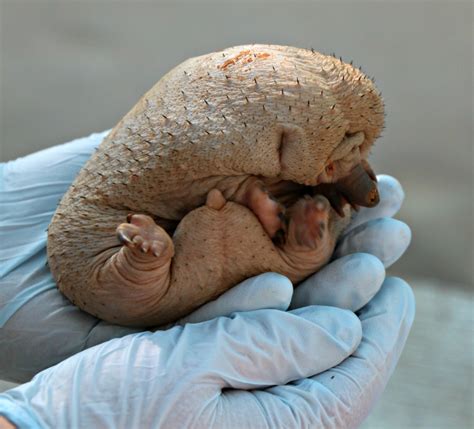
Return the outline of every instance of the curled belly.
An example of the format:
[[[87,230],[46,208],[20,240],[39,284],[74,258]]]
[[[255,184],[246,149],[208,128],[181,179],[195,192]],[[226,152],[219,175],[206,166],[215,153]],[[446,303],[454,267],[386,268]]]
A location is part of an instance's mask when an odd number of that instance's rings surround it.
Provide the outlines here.
[[[61,291],[74,303],[84,310],[109,322],[133,326],[158,326],[178,319],[249,277],[268,271],[284,274],[295,284],[325,265],[332,255],[338,234],[349,219],[350,207],[376,205],[378,198],[375,175],[362,163],[353,168],[347,176],[334,183],[308,187],[291,182],[252,176],[240,178],[235,192],[226,196],[225,190],[215,188],[208,190],[203,204],[187,212],[172,231],[160,225],[160,219],[139,211],[128,213],[110,207],[85,211],[84,207],[57,213],[50,228],[48,250],[51,269]]]

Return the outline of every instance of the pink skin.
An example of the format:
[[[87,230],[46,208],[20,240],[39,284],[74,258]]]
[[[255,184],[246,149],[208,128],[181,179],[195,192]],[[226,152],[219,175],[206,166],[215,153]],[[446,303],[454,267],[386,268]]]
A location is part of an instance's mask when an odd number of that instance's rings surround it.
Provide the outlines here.
[[[314,250],[324,242],[329,230],[328,224],[330,207],[328,200],[323,195],[317,195],[313,197],[306,195],[295,202],[288,210],[286,216],[284,206],[271,198],[269,194],[260,182],[255,182],[249,189],[242,202],[255,214],[270,237],[287,251],[291,249],[304,250],[302,249]],[[127,222],[119,225],[116,232],[121,243],[139,256],[146,257],[159,257],[167,253],[166,262],[172,258],[174,252],[164,252],[173,245],[166,232],[150,217],[146,215],[128,214]],[[206,205],[217,210],[223,207],[226,201],[221,192],[213,188],[208,194]]]
[[[359,165],[347,176],[336,182],[312,187],[252,176],[246,179],[226,198],[223,191],[213,188],[207,193],[204,204],[185,215],[175,230],[167,231],[157,224],[161,219],[142,214],[129,214],[126,222],[119,225],[115,232],[123,247],[117,252],[116,246],[110,250],[114,253],[97,273],[98,282],[107,281],[109,286],[96,299],[114,301],[104,319],[133,326],[153,326],[168,322],[203,303],[202,299],[212,299],[247,276],[269,271],[283,272],[295,284],[325,264],[330,259],[337,237],[348,221],[340,216],[348,213],[346,205],[371,205],[376,203],[376,186],[366,170]],[[133,291],[133,302],[124,311],[119,309]],[[197,285],[196,289],[174,288],[178,283]],[[187,306],[176,315],[176,305],[185,302]],[[205,298],[200,297],[204,290],[207,294]]]
[[[378,204],[378,196],[375,175],[366,160],[360,164],[355,166],[349,175],[334,183],[322,184],[307,190],[314,196],[307,194],[300,198],[287,209],[284,205],[271,195],[263,181],[255,177],[249,177],[231,199],[249,208],[259,220],[267,234],[278,244],[282,245],[286,243],[292,246],[300,246],[312,249],[320,245],[329,229],[328,223],[330,210],[334,210],[339,216],[344,217],[344,206],[348,204],[357,209],[358,205],[371,206]],[[153,255],[157,257],[163,254],[165,248],[170,246],[168,237],[165,231],[155,223],[153,219],[145,215],[129,215],[126,223],[121,224],[117,229],[117,235],[120,241],[130,249],[134,249],[144,254]],[[273,192],[279,195],[279,199],[284,201],[288,194],[298,194],[298,188],[284,182],[270,184]],[[218,210],[225,205],[226,200],[220,191],[213,188],[208,194],[206,204],[210,207]],[[306,190],[300,187],[299,191]]]

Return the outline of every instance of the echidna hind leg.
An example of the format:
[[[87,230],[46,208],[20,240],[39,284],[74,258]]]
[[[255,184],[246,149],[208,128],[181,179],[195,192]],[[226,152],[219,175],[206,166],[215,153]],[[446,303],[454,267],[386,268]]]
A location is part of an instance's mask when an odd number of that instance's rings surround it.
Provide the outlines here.
[[[133,326],[147,326],[147,319],[153,316],[159,308],[160,300],[167,291],[170,283],[170,268],[172,259],[174,255],[174,246],[171,238],[165,230],[156,224],[152,218],[146,215],[135,214],[127,216],[127,221],[119,225],[116,231],[118,239],[123,243],[122,248],[108,259],[98,271],[97,276],[97,282],[100,286],[98,293],[108,297],[108,305],[99,310],[99,317],[114,323]]]
[[[162,262],[169,261],[173,255],[173,247],[171,239],[163,228],[157,225],[152,218],[146,215],[135,214],[137,215],[128,214],[127,219],[127,223],[123,223],[117,227],[117,235],[119,239],[127,248],[131,250],[131,256],[140,253],[140,263],[146,263],[145,256],[153,256],[160,259]]]

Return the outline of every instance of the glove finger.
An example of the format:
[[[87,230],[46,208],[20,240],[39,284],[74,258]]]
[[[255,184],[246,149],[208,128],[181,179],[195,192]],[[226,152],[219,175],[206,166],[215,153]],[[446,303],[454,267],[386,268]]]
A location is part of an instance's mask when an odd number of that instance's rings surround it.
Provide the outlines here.
[[[294,291],[290,309],[311,305],[326,305],[356,311],[368,303],[379,290],[385,278],[385,268],[379,259],[372,255],[364,253],[356,253],[344,256],[332,262],[300,284]]]
[[[340,365],[328,371],[313,378],[317,385],[319,391],[323,390],[331,394],[322,396],[321,408],[328,412],[333,412],[336,402],[340,405],[335,408],[341,424],[335,426],[344,426],[343,419],[352,427],[358,427],[367,416],[376,401],[385,388],[393,372],[402,352],[414,319],[415,311],[415,300],[412,290],[406,282],[399,278],[389,277],[373,300],[359,312],[363,331],[363,336],[361,344],[353,355]],[[347,409],[342,409],[341,404],[352,404],[355,412],[353,416],[347,415]],[[356,397],[357,403],[353,404]]]
[[[378,188],[380,200],[377,206],[371,208],[361,207],[354,217],[349,225],[343,233],[346,233],[358,226],[370,220],[385,217],[393,217],[400,209],[405,197],[404,191],[398,180],[391,176],[387,175],[377,175],[378,184]]]
[[[362,342],[353,355],[337,366],[321,374],[286,385],[273,387],[262,391],[225,393],[226,400],[215,421],[217,427],[223,427],[225,422],[230,427],[237,425],[256,427],[322,427],[327,428],[358,427],[372,409],[374,404],[386,385],[400,356],[413,322],[415,309],[414,297],[410,288],[402,279],[388,278],[377,295],[360,313],[363,332]],[[245,414],[234,411],[245,409]],[[232,414],[227,418],[226,413]]]
[[[196,323],[212,319],[216,317],[227,316],[234,312],[241,311],[249,311],[261,309],[268,309],[287,310],[290,303],[293,292],[293,286],[290,280],[285,276],[275,273],[266,273],[247,279],[226,292],[213,301],[207,303],[189,315],[179,320],[176,324]]]
[[[405,223],[391,218],[381,218],[369,221],[355,228],[343,237],[338,244],[334,254],[334,258],[339,258],[346,255],[359,252],[372,254],[382,261],[385,268],[387,268],[400,258],[409,246],[411,239],[411,230]]]
[[[233,314],[231,318],[218,318],[206,323],[185,325],[178,342],[174,347],[178,354],[192,350],[200,359],[200,364],[207,369],[203,374],[203,384],[217,383],[220,388],[250,389],[282,383],[316,374],[334,366],[350,355],[359,343],[361,334],[359,319],[350,311],[325,306],[311,306],[289,312],[274,310],[258,310],[251,312]],[[207,338],[203,343],[202,338]]]

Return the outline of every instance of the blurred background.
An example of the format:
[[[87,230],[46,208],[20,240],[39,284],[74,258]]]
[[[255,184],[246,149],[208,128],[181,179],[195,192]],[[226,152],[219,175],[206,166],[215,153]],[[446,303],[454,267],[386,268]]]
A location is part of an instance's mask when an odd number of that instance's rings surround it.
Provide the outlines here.
[[[406,202],[398,217],[411,225],[414,240],[407,253],[389,273],[407,279],[414,289],[417,300],[417,317],[405,351],[384,395],[363,428],[473,428],[472,406],[473,362],[472,301],[473,279],[473,110],[473,6],[471,2],[394,1],[344,2],[246,0],[194,1],[41,1],[0,1],[1,64],[0,69],[0,161],[7,161],[50,146],[113,127],[120,119],[157,80],[173,67],[187,58],[235,45],[258,42],[312,48],[325,53],[332,53],[354,63],[375,79],[384,96],[387,114],[386,129],[373,151],[372,164],[377,172],[391,174],[399,179],[406,191]],[[11,386],[4,382],[0,388]]]

